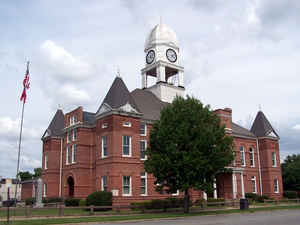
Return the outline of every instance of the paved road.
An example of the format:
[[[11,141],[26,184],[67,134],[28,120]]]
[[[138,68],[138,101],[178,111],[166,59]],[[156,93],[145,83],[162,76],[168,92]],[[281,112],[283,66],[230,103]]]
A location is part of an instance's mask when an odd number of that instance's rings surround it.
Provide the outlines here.
[[[185,218],[175,219],[167,219],[147,221],[132,221],[112,223],[99,223],[99,225],[126,225],[130,224],[137,225],[195,225],[300,225],[300,210],[284,210],[280,211],[276,210],[274,211],[270,211],[250,213],[236,214],[219,215],[209,216],[197,216]]]

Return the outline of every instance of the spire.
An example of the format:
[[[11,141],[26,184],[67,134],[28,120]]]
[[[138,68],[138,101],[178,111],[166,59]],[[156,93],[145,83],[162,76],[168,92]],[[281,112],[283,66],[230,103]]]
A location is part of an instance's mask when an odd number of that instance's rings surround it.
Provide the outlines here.
[[[44,133],[42,137],[42,140],[44,137],[51,136],[57,136],[55,137],[62,135],[62,131],[64,127],[64,115],[62,110],[60,109],[58,109],[55,114],[52,120],[47,129]]]
[[[259,111],[257,114],[255,119],[251,128],[251,132],[255,134],[258,137],[268,137],[266,136],[272,137],[279,138],[279,136],[273,128],[268,120],[262,111]]]
[[[105,97],[96,114],[101,114],[101,109],[104,104],[112,109],[118,109],[123,106],[127,104],[130,104],[133,108],[137,109],[136,104],[129,91],[127,87],[121,78],[117,76],[114,81]]]

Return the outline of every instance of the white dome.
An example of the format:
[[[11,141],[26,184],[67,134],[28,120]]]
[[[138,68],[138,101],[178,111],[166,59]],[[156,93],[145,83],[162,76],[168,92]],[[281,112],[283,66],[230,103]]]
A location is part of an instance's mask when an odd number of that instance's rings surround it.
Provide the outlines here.
[[[153,45],[158,44],[168,44],[178,48],[178,42],[177,37],[174,31],[166,25],[164,24],[158,24],[152,29],[150,33],[146,39],[145,44],[145,50],[146,50],[152,47]]]

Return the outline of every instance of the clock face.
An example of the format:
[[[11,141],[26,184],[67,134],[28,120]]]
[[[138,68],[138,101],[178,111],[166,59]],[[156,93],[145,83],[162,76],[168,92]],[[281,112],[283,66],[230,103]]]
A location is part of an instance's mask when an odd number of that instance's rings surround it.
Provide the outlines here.
[[[154,60],[155,58],[155,54],[154,50],[151,50],[147,53],[146,58],[146,62],[147,64],[151,64]]]
[[[166,52],[167,59],[171,62],[173,63],[176,62],[177,58],[177,56],[176,52],[172,49],[168,49]]]

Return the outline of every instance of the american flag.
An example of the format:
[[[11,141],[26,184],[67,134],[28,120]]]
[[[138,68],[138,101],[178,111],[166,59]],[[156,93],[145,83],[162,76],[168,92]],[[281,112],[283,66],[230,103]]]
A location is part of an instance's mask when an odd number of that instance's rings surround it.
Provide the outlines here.
[[[25,77],[23,81],[23,90],[22,94],[20,98],[20,101],[23,101],[25,103],[26,101],[26,97],[27,97],[26,92],[27,88],[28,90],[30,85],[29,78],[29,62],[27,62],[27,67]]]

